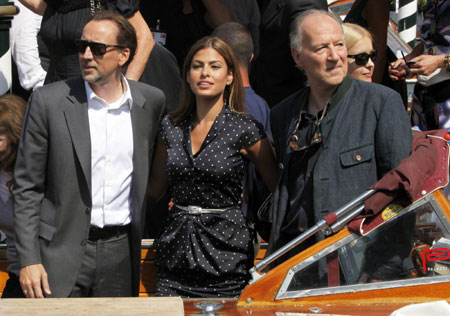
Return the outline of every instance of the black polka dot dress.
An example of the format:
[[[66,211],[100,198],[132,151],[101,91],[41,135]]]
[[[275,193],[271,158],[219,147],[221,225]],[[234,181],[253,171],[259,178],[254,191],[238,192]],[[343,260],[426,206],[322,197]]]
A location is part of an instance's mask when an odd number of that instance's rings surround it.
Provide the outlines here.
[[[239,206],[242,190],[242,181],[246,171],[248,162],[240,152],[241,149],[265,137],[262,125],[247,115],[235,113],[225,106],[214,122],[199,151],[193,157],[190,137],[192,117],[180,122],[175,125],[166,116],[161,124],[161,134],[167,149],[167,166],[170,193],[176,205],[186,206],[190,205],[213,209],[227,209],[222,212],[197,215],[189,214],[175,206],[170,213],[169,221],[163,234],[155,241],[156,255],[155,262],[158,267],[157,284],[157,295],[162,296],[177,295],[185,297],[234,297],[238,296],[250,278],[248,271],[253,264],[253,232],[248,226]]]

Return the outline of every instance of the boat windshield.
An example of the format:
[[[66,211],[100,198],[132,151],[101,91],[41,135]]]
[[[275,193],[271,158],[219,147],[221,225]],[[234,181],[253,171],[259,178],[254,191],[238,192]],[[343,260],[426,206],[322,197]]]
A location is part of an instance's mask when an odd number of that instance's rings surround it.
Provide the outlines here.
[[[287,274],[276,298],[281,299],[350,292],[356,290],[360,291],[401,286],[437,282],[447,282],[450,275],[450,233],[449,222],[436,200],[431,196],[402,210],[383,224],[365,235],[351,234],[340,241],[292,267]]]

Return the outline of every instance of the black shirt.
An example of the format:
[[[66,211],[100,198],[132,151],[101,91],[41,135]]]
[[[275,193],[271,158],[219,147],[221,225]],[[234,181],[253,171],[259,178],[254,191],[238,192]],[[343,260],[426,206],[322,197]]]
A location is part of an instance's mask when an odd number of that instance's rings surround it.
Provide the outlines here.
[[[317,143],[301,151],[294,151],[289,162],[288,184],[289,202],[285,218],[283,223],[282,230],[285,234],[295,236],[303,232],[314,224],[313,191],[313,183],[312,172],[318,156],[319,149],[321,144]],[[301,115],[300,123],[296,134],[298,138],[298,146],[301,147],[311,143],[315,130],[314,125],[317,118],[322,116],[322,112],[318,112],[317,116],[304,112]]]

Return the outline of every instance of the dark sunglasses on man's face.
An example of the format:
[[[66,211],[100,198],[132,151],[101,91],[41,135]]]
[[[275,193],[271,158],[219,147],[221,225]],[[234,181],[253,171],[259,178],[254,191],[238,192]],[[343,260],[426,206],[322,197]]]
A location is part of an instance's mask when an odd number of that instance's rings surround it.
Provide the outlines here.
[[[88,46],[90,47],[91,52],[95,55],[100,56],[104,55],[107,51],[107,48],[110,47],[119,48],[123,49],[125,47],[118,45],[113,45],[95,42],[91,42],[84,40],[76,40],[75,43],[77,49],[79,53],[83,54]]]
[[[364,66],[367,65],[369,58],[374,62],[376,61],[377,54],[377,50],[376,49],[369,53],[362,53],[354,55],[347,55],[347,57],[353,58],[355,59],[355,63],[360,66]]]

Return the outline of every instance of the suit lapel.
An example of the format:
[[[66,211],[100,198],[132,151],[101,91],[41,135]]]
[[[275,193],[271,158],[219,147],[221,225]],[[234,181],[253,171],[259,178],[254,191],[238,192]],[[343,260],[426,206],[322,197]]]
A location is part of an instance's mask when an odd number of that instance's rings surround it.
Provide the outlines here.
[[[321,131],[324,141],[327,140],[333,124],[334,119],[335,119],[339,112],[338,108],[339,108],[341,104],[343,99],[346,95],[348,90],[352,87],[352,81],[349,77],[345,77],[343,81],[339,86],[331,98],[329,104],[328,112],[325,116],[323,121],[321,125]]]
[[[281,10],[284,6],[286,2],[278,0],[273,0],[268,3],[266,8],[263,13],[261,19],[261,29],[264,29],[275,16],[281,12]]]
[[[65,117],[75,153],[79,161],[85,177],[89,192],[91,192],[91,145],[87,99],[83,80],[79,79],[71,82],[75,83],[71,87],[71,92],[67,99],[64,110]]]
[[[148,114],[144,108],[144,105],[146,101],[142,94],[130,82],[130,87],[133,100],[133,105],[131,111],[131,116],[133,135],[133,144],[134,148],[133,159],[133,186],[132,184],[133,195],[136,200],[133,201],[134,207],[135,210],[140,208],[144,198],[149,171],[149,163],[150,159],[148,142],[149,138],[149,127]]]

